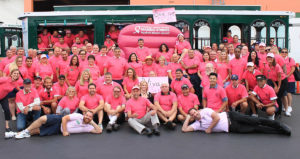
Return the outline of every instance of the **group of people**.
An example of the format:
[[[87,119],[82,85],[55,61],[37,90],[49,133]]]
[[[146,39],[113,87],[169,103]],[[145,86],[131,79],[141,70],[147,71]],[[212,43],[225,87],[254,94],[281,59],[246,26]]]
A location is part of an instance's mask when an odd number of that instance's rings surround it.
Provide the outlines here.
[[[283,109],[286,116],[291,116],[292,108],[292,94],[295,88],[293,73],[295,69],[295,61],[288,56],[288,49],[282,49],[280,54],[276,46],[267,46],[263,43],[255,44],[254,50],[249,51],[248,47],[244,44],[235,46],[231,43],[212,44],[203,48],[202,52],[192,49],[190,43],[184,39],[184,35],[180,33],[175,46],[168,46],[164,43],[153,53],[145,46],[142,38],[137,41],[137,47],[126,60],[123,50],[115,46],[109,47],[103,44],[100,48],[97,44],[88,43],[83,47],[72,46],[71,53],[59,46],[54,47],[53,54],[45,55],[30,48],[25,56],[25,49],[12,47],[6,52],[6,56],[0,63],[0,103],[4,112],[6,133],[6,137],[24,138],[36,134],[43,136],[62,133],[65,137],[72,133],[88,132],[93,133],[101,133],[105,123],[107,132],[117,131],[123,122],[128,121],[129,125],[140,134],[149,135],[160,135],[159,127],[162,125],[169,129],[174,130],[179,123],[183,123],[182,132],[194,131],[217,132],[230,132],[247,133],[254,132],[292,135],[289,127],[275,119],[275,114],[280,115]],[[169,82],[160,84],[160,92],[155,94],[148,91],[148,83],[144,81],[139,81],[137,77],[168,77]],[[10,129],[9,120],[16,120],[19,133],[14,132]],[[258,117],[258,110],[265,112],[268,118]],[[171,52],[169,47],[175,48]]]

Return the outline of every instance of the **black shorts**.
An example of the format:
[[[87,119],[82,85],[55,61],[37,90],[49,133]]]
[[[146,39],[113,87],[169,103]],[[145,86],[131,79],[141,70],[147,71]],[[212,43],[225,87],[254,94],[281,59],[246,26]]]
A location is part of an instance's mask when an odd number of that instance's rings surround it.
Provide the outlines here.
[[[287,90],[285,90],[289,93],[295,93],[295,82],[288,82]]]
[[[276,112],[280,109],[278,107],[274,106],[273,107],[275,108],[275,112]],[[263,107],[261,110],[265,112],[266,112],[266,108],[268,107]]]
[[[61,125],[62,117],[63,117],[62,115],[50,114],[48,115],[47,116],[47,122],[40,127],[40,136],[48,136],[58,134],[62,133],[61,132]]]

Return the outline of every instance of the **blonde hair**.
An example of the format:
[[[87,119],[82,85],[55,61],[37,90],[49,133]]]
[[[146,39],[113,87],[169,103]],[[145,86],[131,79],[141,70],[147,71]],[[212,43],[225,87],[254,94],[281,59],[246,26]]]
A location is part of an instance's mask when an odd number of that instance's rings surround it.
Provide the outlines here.
[[[225,61],[223,60],[222,59],[221,54],[224,52],[226,54],[226,58],[225,62],[228,63],[229,61],[228,53],[226,51],[222,50],[220,56],[219,54],[219,58],[218,61],[223,62]]]
[[[84,85],[84,81],[83,77],[84,73],[88,73],[89,77],[89,84],[93,82],[92,78],[91,77],[90,71],[87,69],[86,69],[81,73],[80,80],[80,85],[83,86]]]
[[[15,60],[11,63],[9,65],[9,73],[13,72],[12,71],[12,70],[17,69],[18,69],[17,63],[18,59],[22,58],[20,59],[24,60],[23,59],[21,56],[17,56]],[[23,61],[22,60],[22,62],[23,62]]]
[[[145,84],[147,86],[147,90],[146,90],[148,93],[148,81],[147,83],[145,80],[141,81],[139,84],[141,90],[143,84]]]
[[[76,91],[75,87],[71,86],[70,85],[67,89],[66,94],[66,96],[68,96],[70,91],[73,90],[75,91],[75,96],[77,94]]]

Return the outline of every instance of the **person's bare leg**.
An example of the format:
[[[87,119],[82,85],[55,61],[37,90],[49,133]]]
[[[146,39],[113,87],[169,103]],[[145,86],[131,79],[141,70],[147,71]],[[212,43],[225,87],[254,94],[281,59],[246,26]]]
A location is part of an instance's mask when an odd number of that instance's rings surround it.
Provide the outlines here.
[[[292,106],[292,94],[291,93],[287,93],[288,105],[288,106]]]
[[[173,122],[176,117],[177,113],[177,111],[174,112],[174,113],[170,115],[169,120],[169,121]]]
[[[33,122],[27,129],[30,133],[34,132],[33,133],[37,131],[34,129],[39,129],[41,126],[47,122],[47,116],[45,115],[41,117]]]
[[[288,104],[288,97],[287,96],[283,96],[282,98],[282,102],[284,106],[284,107],[286,111],[289,105]]]
[[[257,114],[256,109],[255,103],[253,101],[249,100],[250,110],[251,108],[252,114]]]
[[[244,102],[240,104],[241,110],[240,112],[243,114],[245,114],[246,111],[248,107],[248,103],[246,102]]]
[[[15,114],[16,107],[15,98],[10,98],[8,99],[9,103],[9,107],[10,111],[12,117],[16,117]]]
[[[54,115],[56,112],[57,104],[58,103],[55,102],[51,103],[51,110]]]
[[[169,121],[167,117],[162,114],[162,113],[158,111],[157,113],[158,117],[164,121],[165,123]]]
[[[179,114],[177,117],[178,120],[182,122],[186,121],[185,120],[185,117],[183,115]]]
[[[102,124],[103,120],[103,110],[100,110],[98,113],[98,124]]]
[[[5,122],[5,127],[6,129],[10,128],[9,123],[9,121],[7,119]]]
[[[30,131],[30,135],[36,135],[40,134],[40,130],[41,129],[38,128],[34,129]]]
[[[274,115],[275,113],[275,108],[274,107],[270,107],[266,109],[266,112],[268,116]]]

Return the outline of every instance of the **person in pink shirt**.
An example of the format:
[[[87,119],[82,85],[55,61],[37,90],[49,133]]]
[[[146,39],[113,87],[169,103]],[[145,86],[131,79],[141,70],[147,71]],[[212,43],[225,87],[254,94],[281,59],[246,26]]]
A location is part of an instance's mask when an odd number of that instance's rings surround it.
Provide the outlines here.
[[[5,66],[13,62],[15,59],[13,56],[13,54],[11,50],[7,50],[6,53],[6,57],[1,60],[0,65],[0,77],[4,76],[3,75],[4,68],[7,67]]]
[[[195,92],[199,99],[201,99],[202,94],[200,86],[201,82],[201,81],[197,73],[198,72],[198,68],[200,63],[199,59],[195,57],[195,55],[194,50],[188,50],[188,58],[184,58],[181,62],[182,66],[187,72],[189,74],[190,80],[194,88]],[[179,89],[181,89],[180,86]]]
[[[184,70],[183,73],[187,78],[187,74],[186,72],[182,66],[180,62],[179,64],[179,56],[178,54],[174,54],[173,53],[172,58],[170,63],[168,63],[168,74],[169,78],[171,81],[176,78],[176,70],[179,69]]]
[[[223,37],[223,40],[227,40],[228,43],[233,43],[233,39],[231,30],[228,30],[226,36],[227,37]]]
[[[189,91],[189,86],[185,84],[181,86],[182,92],[183,93],[179,95],[177,99],[178,101],[178,112],[177,119],[182,122],[184,122],[188,114],[188,111],[192,108],[194,108],[198,110],[200,103],[197,96]],[[189,121],[191,122],[194,120],[192,119]]]
[[[241,54],[242,60],[243,58],[246,62],[248,60],[249,52],[248,46],[243,46],[241,50]]]
[[[130,67],[134,69],[138,77],[142,77],[143,75],[143,66],[142,62],[137,59],[137,55],[135,53],[131,53],[128,59],[128,67]]]
[[[268,53],[267,56],[267,62],[268,62],[263,68],[263,73],[269,80],[269,85],[273,86],[273,87],[278,98],[277,97],[277,102],[279,106],[279,108],[278,112],[276,112],[277,115],[281,115],[282,107],[282,98],[285,96],[284,93],[285,92],[287,88],[288,82],[286,75],[283,71],[279,64],[276,63],[275,57],[273,53]]]
[[[140,89],[138,86],[134,86],[132,90],[132,98],[127,101],[125,111],[127,112],[128,116],[128,122],[130,126],[140,134],[145,135],[151,136],[153,134],[152,133],[156,135],[160,135],[159,126],[159,120],[157,114],[157,107],[154,105],[147,99],[140,96]],[[152,130],[144,125],[151,124],[152,126]]]
[[[47,136],[53,135],[60,134],[62,133],[63,136],[69,136],[71,132],[72,133],[87,133],[100,134],[102,133],[102,129],[93,121],[93,115],[92,111],[88,111],[82,115],[78,113],[75,113],[64,116],[55,114],[47,115],[45,115],[41,117],[31,124],[29,127],[22,131],[18,133],[15,137],[17,139],[29,138],[32,135]]]
[[[28,74],[27,78],[29,78],[32,82],[34,79],[35,74],[36,70],[36,64],[33,64],[33,60],[32,57],[27,57],[25,61],[25,67],[27,70],[27,76]]]
[[[204,131],[205,133],[209,134],[214,132],[239,133],[243,134],[248,133],[262,133],[266,134],[271,133],[275,133],[290,136],[291,132],[290,127],[285,124],[277,121],[273,121],[263,118],[252,117],[242,114],[235,112],[231,112],[225,113],[227,112],[217,113],[212,110],[213,109],[207,108],[197,110],[193,108],[189,110],[189,114],[186,119],[184,123],[182,128],[182,132]],[[195,122],[189,125],[188,125],[191,118],[195,118]]]
[[[185,40],[189,40],[190,35],[189,32],[188,25],[184,25],[186,26],[183,26],[183,32],[184,38]]]
[[[174,122],[175,118],[176,120],[178,101],[177,103],[177,98],[175,94],[175,93],[169,91],[169,84],[165,83],[162,83],[160,87],[161,91],[154,96],[154,104],[157,108],[157,113],[159,118],[163,121],[165,126],[169,129],[174,130],[176,126],[176,125]]]
[[[79,71],[82,72],[84,68],[88,66],[88,62],[86,52],[85,50],[80,50],[79,53]]]
[[[59,36],[58,40],[59,38],[59,41],[54,44],[54,47],[59,47],[64,50],[70,47],[68,45],[64,40],[64,37],[63,36]]]
[[[44,44],[45,47],[46,45],[46,48],[50,46],[49,45],[51,42],[51,35],[45,27],[42,32],[43,33],[41,33],[37,36],[41,37],[41,39]]]
[[[54,30],[51,36],[50,35],[51,42],[50,40],[51,44],[50,42],[50,47],[53,47],[55,43],[59,42],[59,38],[61,35],[60,36],[57,30]]]
[[[79,39],[81,44],[84,44],[84,40],[89,40],[88,36],[85,34],[83,30],[81,30],[78,32],[79,33],[75,35],[75,41],[78,36]]]
[[[159,77],[168,76],[168,72],[169,68],[166,64],[166,60],[164,56],[162,56],[159,58],[159,62],[156,68],[156,72],[155,70],[157,76]]]
[[[32,120],[37,120],[40,116],[41,112],[40,101],[38,93],[35,89],[32,89],[31,84],[31,80],[29,79],[24,79],[23,84],[24,88],[16,94],[17,114],[17,127],[18,131],[20,131],[26,128],[26,123],[28,123],[27,118],[29,118],[30,116],[34,119]]]
[[[135,52],[137,55],[139,61],[145,61],[145,58],[148,56],[152,56],[152,54],[149,48],[144,46],[144,39],[138,39],[138,46],[135,50]]]
[[[48,76],[49,77],[52,79],[53,79],[53,71],[51,66],[48,61],[47,57],[44,53],[43,55],[42,53],[40,62],[41,63],[37,64],[36,71],[36,76],[39,76],[43,78],[41,79],[43,79]]]
[[[66,67],[65,72],[66,82],[68,86],[75,86],[75,85],[78,80],[80,76],[79,67],[79,59],[77,55],[75,55],[71,58],[69,66]]]
[[[84,44],[82,44],[79,37],[75,37],[74,41],[75,39],[75,41],[72,46],[72,47],[75,46],[80,49],[80,48],[84,47]]]
[[[228,54],[224,51],[221,52],[218,62],[217,63],[216,73],[217,72],[219,74],[221,79],[222,79],[224,87],[226,88],[229,84],[230,83],[229,80],[229,65]]]
[[[83,72],[81,74],[80,79],[76,82],[75,86],[78,98],[80,99],[83,96],[88,94],[88,85],[92,83],[93,83],[93,81],[90,74],[89,70],[83,70]]]
[[[113,93],[113,88],[116,86],[122,87],[116,82],[112,81],[112,74],[109,72],[108,72],[104,74],[104,81],[100,78],[95,82],[97,86],[97,93],[101,95],[102,95],[104,100],[110,95]],[[123,90],[122,89],[122,94],[124,94]]]
[[[271,47],[271,48],[269,47],[265,48],[270,50],[269,52],[274,54],[274,56],[277,64],[278,63],[286,74],[287,71],[286,68],[286,64],[284,59],[279,53],[279,51],[277,47],[275,46]]]
[[[57,82],[57,70],[59,70],[59,64],[61,60],[61,55],[62,49],[58,47],[55,47],[54,50],[54,56],[53,56],[49,58],[49,62],[52,68],[53,72],[53,82]]]
[[[58,82],[53,84],[53,88],[55,91],[54,97],[56,98],[58,102],[64,97],[68,88],[68,86],[66,82],[65,81],[65,77],[64,75],[60,75],[58,78]]]
[[[37,41],[38,43],[38,49],[42,51],[46,51],[47,47],[48,48],[45,44],[45,42],[44,44],[41,37],[38,37]]]
[[[100,54],[99,49],[99,45],[98,44],[94,44],[92,47],[92,53],[90,53],[96,57]]]
[[[262,72],[262,66],[264,65],[262,61],[263,60],[260,60],[256,51],[251,51],[251,52],[248,57],[248,60],[246,61],[254,63],[254,68]]]
[[[124,121],[125,120],[125,116],[124,112],[125,108],[126,100],[122,94],[122,90],[119,86],[115,86],[113,89],[113,94],[109,95],[106,100],[104,109],[107,114],[109,119],[109,123],[108,123],[106,128],[107,132],[111,132],[113,130],[117,131],[118,130],[120,126],[118,123],[120,123]]]
[[[64,116],[67,115],[77,112],[77,111],[79,104],[79,100],[77,96],[76,95],[76,91],[75,87],[71,87],[73,86],[69,87],[68,87],[66,92],[66,96],[65,96],[59,101],[58,106],[56,112],[56,114],[59,114]]]
[[[76,47],[78,46],[72,46],[71,49],[71,55],[68,56],[72,56],[75,55],[79,56],[79,53],[80,49]]]
[[[72,47],[73,41],[75,37],[74,36],[71,31],[72,30],[67,29],[69,30],[66,30],[66,35],[64,37],[64,41],[69,45],[67,46]]]
[[[233,42],[232,43],[234,46],[234,48],[238,48],[236,47],[242,44],[239,42],[239,37],[236,35],[234,35],[233,38]]]
[[[109,60],[110,62],[111,57],[107,56],[107,46],[103,45],[101,46],[100,55],[99,53],[96,57],[96,63],[99,68],[101,77],[103,74],[104,76],[104,70],[105,66],[108,62]]]
[[[178,97],[181,93],[182,94],[181,90],[181,86],[185,84],[189,86],[191,94],[192,93],[196,92],[195,91],[191,83],[188,79],[183,76],[183,71],[181,69],[177,69],[176,72],[176,76],[175,76],[176,78],[172,80],[171,84],[171,88],[173,92],[177,94]]]
[[[124,58],[120,57],[120,52],[121,52],[120,48],[115,48],[114,51],[114,57],[113,57],[105,64],[104,65],[104,73],[109,72],[113,75],[112,76],[113,81],[114,81],[121,85],[122,83],[124,74],[128,66],[127,67],[127,62]]]
[[[217,64],[211,61],[210,60],[209,54],[208,52],[204,52],[203,55],[203,62],[200,62],[198,66],[198,70],[197,73],[199,77],[205,75],[206,71],[205,73],[205,68],[208,63],[214,64],[213,65],[215,70],[216,68],[217,70]]]
[[[128,68],[125,74],[125,75],[124,79],[122,83],[125,94],[126,99],[127,99],[131,98],[132,94],[131,96],[131,91],[133,87],[134,86],[139,84],[139,81],[135,71],[133,68]]]
[[[172,53],[169,49],[167,45],[164,43],[160,45],[159,50],[155,55],[155,58],[158,63],[160,57],[162,56],[165,57],[165,58],[168,64],[170,62],[172,57]]]
[[[240,55],[241,53],[239,48],[235,48],[235,58],[230,61],[229,64],[229,75],[236,74],[234,75],[238,75],[239,78],[242,78],[242,75],[246,69],[247,62],[240,57]]]
[[[209,76],[210,85],[205,87],[203,91],[203,107],[206,108],[210,108],[214,110],[215,112],[219,113],[224,112],[228,104],[228,99],[226,93],[226,91],[221,87],[217,85],[217,81],[218,75],[215,73],[211,73]]]
[[[42,91],[43,87],[42,78],[39,76],[35,76],[34,79],[32,86],[32,88],[36,89],[38,93]]]
[[[253,62],[248,62],[247,65],[247,69],[243,74],[242,78],[245,82],[246,88],[248,92],[251,91],[253,91],[254,88],[257,84],[256,77],[257,75],[261,75],[262,74],[259,70],[255,69],[255,66]]]
[[[143,64],[143,77],[149,77],[149,73],[152,71],[156,74],[157,66],[157,64],[152,61],[154,61],[152,57],[153,56],[148,56],[146,57],[145,58],[145,64]]]
[[[115,44],[113,40],[112,40],[110,35],[106,35],[105,38],[104,44],[107,48],[108,51],[110,51]]]
[[[191,48],[191,46],[189,42],[185,40],[184,39],[184,35],[182,34],[178,34],[177,38],[178,40],[176,41],[174,53],[178,53],[176,54],[180,55],[182,54],[184,50],[190,50]]]
[[[93,81],[97,81],[97,80],[100,76],[100,71],[98,67],[97,65],[96,67],[95,60],[95,56],[93,55],[89,55],[88,58],[88,64],[87,66],[83,66],[80,70],[82,70],[80,71],[88,69],[91,75]]]
[[[117,42],[120,31],[113,25],[109,28],[108,36],[109,34],[111,38],[111,39],[116,42]]]
[[[201,80],[201,84],[200,86],[202,89],[210,85],[210,81],[209,78],[210,73],[216,73],[215,69],[214,68],[212,63],[207,63],[205,67],[205,73],[203,75],[199,76]],[[217,80],[217,84],[221,87],[223,87],[223,81],[220,77]],[[219,74],[217,75],[219,76]]]
[[[266,58],[267,54],[266,50],[266,46],[265,43],[261,42],[260,44],[259,42],[259,51],[257,53],[258,57],[261,61],[263,63],[267,63]]]
[[[93,45],[90,43],[88,43],[85,45],[86,49],[87,55],[89,55],[93,54]],[[94,56],[96,56],[95,54]]]
[[[266,76],[262,75],[261,75],[256,76],[256,77],[258,85],[255,87],[249,98],[254,102],[257,108],[263,110],[261,111],[265,111],[268,116],[269,119],[271,120],[275,120],[275,112],[279,111],[278,110],[278,105],[276,101],[277,97],[275,92],[273,88],[267,84],[267,80]]]
[[[239,80],[237,75],[232,75],[231,78],[231,83],[226,89],[225,88],[228,99],[228,104],[229,110],[234,111],[240,111],[240,113],[245,114],[246,111],[248,107],[247,99],[248,97],[248,93],[244,85],[240,84],[239,85]],[[227,110],[228,112],[228,109]]]
[[[68,65],[69,65],[70,61],[70,58],[69,60],[68,55],[66,51],[64,49],[61,53],[61,59],[58,64],[58,69],[56,71],[56,76],[58,77],[60,75],[64,74]]]
[[[96,93],[96,85],[92,83],[88,85],[88,92],[90,93],[84,96],[80,99],[79,108],[82,112],[92,111],[92,112],[95,118],[96,114],[98,117],[98,125],[102,130],[103,128],[102,124],[103,118],[103,113],[104,105],[104,101],[102,96]]]
[[[20,73],[20,77],[25,78],[23,79],[27,78],[28,74],[28,70],[27,69],[23,64],[26,64],[24,63],[23,62],[23,57],[19,56],[17,56],[14,61],[14,62],[11,63],[5,67],[3,73],[4,71],[4,76],[9,76],[12,70],[17,69],[19,69]]]

